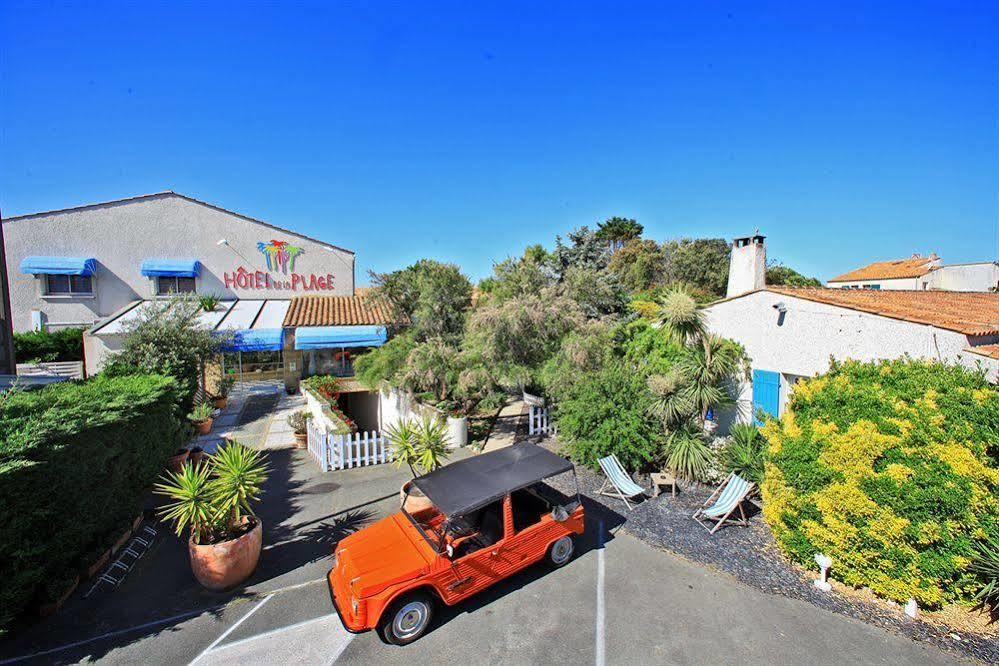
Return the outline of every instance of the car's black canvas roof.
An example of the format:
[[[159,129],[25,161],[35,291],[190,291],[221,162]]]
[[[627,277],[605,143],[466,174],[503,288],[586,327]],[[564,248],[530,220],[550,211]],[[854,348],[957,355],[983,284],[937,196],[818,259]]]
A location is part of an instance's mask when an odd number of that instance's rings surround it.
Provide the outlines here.
[[[574,469],[571,462],[541,447],[526,443],[521,443],[454,462],[418,478],[413,482],[434,504],[446,517],[461,515],[485,505],[504,496],[508,493],[531,485],[544,479]]]

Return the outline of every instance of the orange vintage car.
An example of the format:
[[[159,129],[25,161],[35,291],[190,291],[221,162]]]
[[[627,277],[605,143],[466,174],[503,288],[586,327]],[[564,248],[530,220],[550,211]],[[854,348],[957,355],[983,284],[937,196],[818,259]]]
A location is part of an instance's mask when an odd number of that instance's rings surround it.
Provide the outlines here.
[[[543,559],[555,568],[566,564],[574,555],[574,537],[584,532],[584,512],[577,489],[572,498],[543,483],[544,479],[575,470],[569,461],[533,444],[519,444],[457,461],[412,481],[425,497],[424,506],[416,509],[410,496],[399,511],[339,541],[328,581],[333,602],[346,628],[355,632],[376,628],[384,641],[402,646],[418,639],[430,627],[436,604],[453,605],[524,568]]]

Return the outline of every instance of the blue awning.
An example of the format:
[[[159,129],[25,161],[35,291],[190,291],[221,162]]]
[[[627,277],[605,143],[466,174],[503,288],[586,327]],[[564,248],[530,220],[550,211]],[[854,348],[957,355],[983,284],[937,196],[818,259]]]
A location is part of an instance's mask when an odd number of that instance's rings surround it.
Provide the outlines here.
[[[21,273],[32,274],[49,274],[92,276],[96,270],[96,262],[94,258],[44,256],[27,256],[22,261],[20,267]]]
[[[299,327],[295,329],[295,349],[299,350],[381,346],[386,342],[387,338],[385,326],[333,326]]]
[[[284,328],[266,328],[264,329],[238,330],[232,332],[230,339],[223,347],[222,351],[228,352],[275,351],[283,350],[284,343]]]
[[[151,258],[143,261],[141,267],[141,273],[145,276],[174,277],[197,277],[200,271],[200,263],[197,259],[183,258]]]

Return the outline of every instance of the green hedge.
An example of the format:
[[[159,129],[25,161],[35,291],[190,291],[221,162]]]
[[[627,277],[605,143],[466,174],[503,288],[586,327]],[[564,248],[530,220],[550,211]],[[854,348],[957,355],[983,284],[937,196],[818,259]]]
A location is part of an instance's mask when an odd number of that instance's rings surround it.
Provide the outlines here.
[[[135,375],[122,377],[99,376],[87,381],[55,384],[36,391],[14,393],[0,400],[0,581],[0,628],[33,603],[51,600],[71,582],[77,573],[95,560],[140,511],[148,488],[162,471],[167,458],[185,442],[187,430],[177,409],[175,381],[159,375]]]
[[[980,376],[963,368],[910,360],[835,364],[827,375],[797,383],[786,415],[768,422],[763,431],[769,446],[763,490],[764,514],[784,552],[801,564],[814,569],[813,557],[818,551],[833,557],[832,575],[851,586],[867,586],[877,594],[901,602],[913,597],[926,606],[969,601],[982,584],[969,568],[978,541],[999,537],[999,466],[996,459],[999,437],[999,391]]]
[[[59,361],[79,361],[83,360],[82,328],[67,328],[50,332],[46,331],[35,331],[13,334],[15,357],[18,363],[24,363],[36,361],[54,362]]]

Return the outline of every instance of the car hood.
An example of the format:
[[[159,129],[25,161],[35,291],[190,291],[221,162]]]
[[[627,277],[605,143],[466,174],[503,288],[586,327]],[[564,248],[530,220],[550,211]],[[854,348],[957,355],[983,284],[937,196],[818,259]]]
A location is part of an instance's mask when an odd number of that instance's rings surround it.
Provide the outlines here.
[[[431,563],[433,555],[429,546],[402,513],[397,513],[376,522],[341,540],[336,549],[337,559],[341,562],[351,590],[356,597],[362,598],[378,593],[390,585],[417,577]]]

